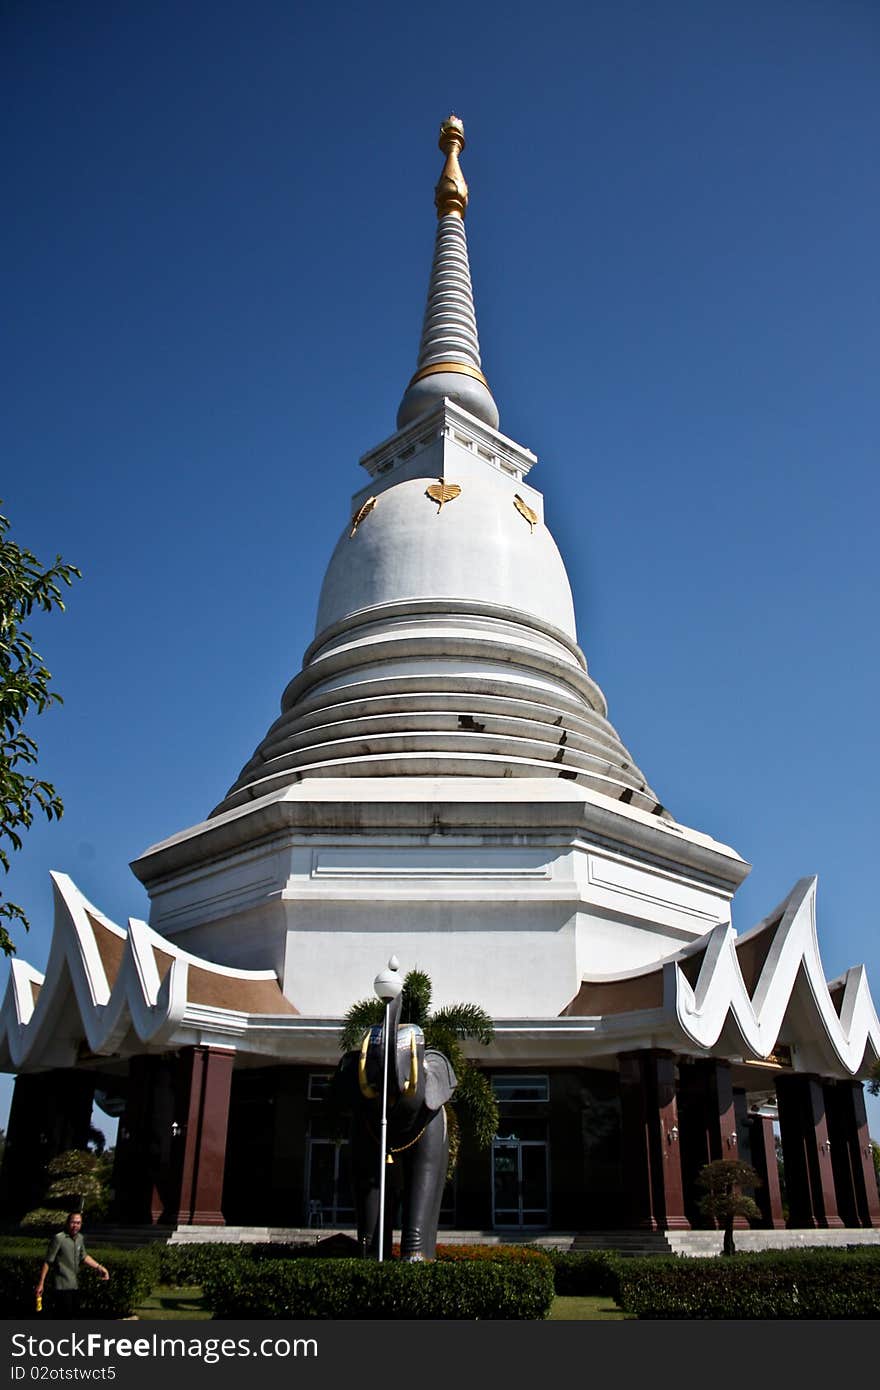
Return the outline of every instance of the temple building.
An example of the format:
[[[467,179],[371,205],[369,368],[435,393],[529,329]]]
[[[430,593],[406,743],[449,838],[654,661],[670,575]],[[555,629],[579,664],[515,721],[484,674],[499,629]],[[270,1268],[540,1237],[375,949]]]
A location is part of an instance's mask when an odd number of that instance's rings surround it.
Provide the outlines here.
[[[62,873],[54,873],[55,927],[45,973],[14,958],[0,1021],[0,1068],[17,1073],[0,1193],[7,1221],[36,1205],[40,1174],[53,1154],[84,1144],[94,1101],[120,1118],[114,1177],[115,1219],[127,1223],[345,1228],[353,1223],[346,1146],[333,1131],[326,1098],[343,1016],[391,954],[431,975],[435,1005],[476,1001],[495,1019],[495,1041],[471,1054],[492,1080],[502,1119],[491,1152],[465,1147],[441,1217],[447,1228],[508,1232],[621,1230],[682,1231],[699,1224],[695,1175],[709,1159],[741,1156],[765,1177],[758,1194],[765,1230],[880,1227],[862,1081],[880,1055],[880,1025],[862,967],[826,982],[817,944],[816,879],[804,878],[752,931],[736,932],[730,906],[750,867],[733,849],[677,821],[628,754],[577,641],[571,586],[531,476],[537,457],[499,430],[499,410],[482,369],[464,223],[469,193],[459,164],[464,128],[453,116],[441,126],[436,241],[416,370],[401,399],[394,433],[359,459],[365,475],[347,510],[340,497],[340,535],[321,584],[314,638],[281,698],[281,713],[208,818],[147,849],[131,867],[150,895],[150,922],[113,923]],[[779,1189],[776,1130],[784,1153],[785,1193]]]

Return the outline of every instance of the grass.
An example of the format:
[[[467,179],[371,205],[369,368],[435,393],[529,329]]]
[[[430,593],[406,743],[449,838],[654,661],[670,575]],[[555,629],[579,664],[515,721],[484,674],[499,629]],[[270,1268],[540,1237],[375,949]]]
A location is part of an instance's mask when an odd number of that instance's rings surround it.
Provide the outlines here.
[[[138,1320],[211,1320],[211,1311],[205,1304],[201,1286],[183,1286],[179,1287],[159,1285],[155,1287],[149,1297],[134,1310]]]
[[[627,1320],[635,1315],[623,1312],[610,1296],[558,1296],[554,1297],[549,1315],[549,1320]]]
[[[211,1315],[199,1286],[158,1286],[134,1312],[137,1319],[143,1321],[168,1320],[209,1320]],[[615,1302],[607,1296],[579,1297],[555,1296],[548,1320],[623,1320],[631,1316],[621,1311]]]

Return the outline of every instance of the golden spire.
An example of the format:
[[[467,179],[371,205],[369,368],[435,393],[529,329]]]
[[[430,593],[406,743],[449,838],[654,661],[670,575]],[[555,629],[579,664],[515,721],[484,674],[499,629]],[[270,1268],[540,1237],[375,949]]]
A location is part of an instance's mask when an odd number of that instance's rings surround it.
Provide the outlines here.
[[[397,414],[397,425],[400,430],[445,397],[453,401],[494,429],[498,429],[498,411],[482,370],[464,221],[469,193],[457,159],[465,144],[463,121],[451,114],[440,127],[439,146],[447,158],[434,194],[438,214],[434,254],[416,371],[404,394]]]
[[[465,148],[464,124],[455,114],[451,114],[440,127],[439,147],[446,155],[446,161],[435,191],[435,202],[439,218],[451,214],[464,219],[468,198],[468,189],[458,161],[458,155]]]

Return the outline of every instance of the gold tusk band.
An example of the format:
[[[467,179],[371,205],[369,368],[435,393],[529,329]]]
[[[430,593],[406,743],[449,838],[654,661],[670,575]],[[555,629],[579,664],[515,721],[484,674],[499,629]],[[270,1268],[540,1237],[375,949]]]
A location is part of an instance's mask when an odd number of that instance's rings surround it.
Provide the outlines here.
[[[411,1032],[410,1039],[410,1047],[411,1053],[409,1077],[403,1088],[404,1093],[408,1094],[415,1091],[418,1083],[418,1061],[415,1034]]]
[[[370,1099],[377,1098],[378,1093],[368,1082],[366,1076],[366,1058],[371,1034],[369,1030],[364,1036],[361,1047],[358,1068],[358,1079],[361,1092],[364,1097]]]

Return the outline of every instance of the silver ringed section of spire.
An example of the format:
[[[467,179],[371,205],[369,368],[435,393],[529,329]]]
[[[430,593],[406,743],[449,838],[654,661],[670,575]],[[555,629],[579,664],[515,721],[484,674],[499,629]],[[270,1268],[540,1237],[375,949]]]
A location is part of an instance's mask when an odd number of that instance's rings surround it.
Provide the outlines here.
[[[455,401],[495,430],[500,422],[497,407],[487,384],[455,369],[456,365],[481,373],[481,360],[465,227],[462,217],[447,213],[438,219],[434,254],[420,342],[416,375],[404,394],[397,416],[398,429],[402,429],[444,397]],[[438,364],[448,365],[448,370],[419,379],[419,373]]]
[[[418,370],[436,361],[453,360],[458,357],[476,368],[481,368],[480,352],[464,222],[458,216],[446,215],[438,220],[434,258],[418,358]]]

